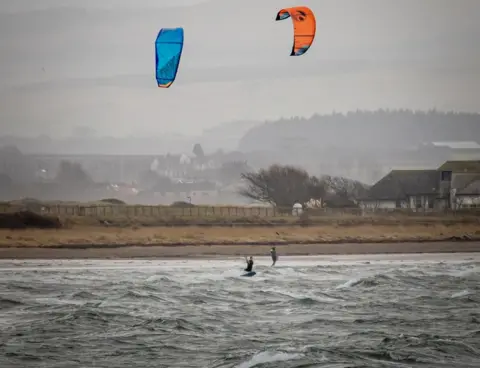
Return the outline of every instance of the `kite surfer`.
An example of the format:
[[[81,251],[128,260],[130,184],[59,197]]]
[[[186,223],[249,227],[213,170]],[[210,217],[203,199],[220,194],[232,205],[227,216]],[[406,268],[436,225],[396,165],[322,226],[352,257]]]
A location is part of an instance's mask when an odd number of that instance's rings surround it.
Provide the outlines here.
[[[247,260],[247,257],[245,257],[245,260],[247,264],[247,266],[245,270],[247,272],[251,272],[253,268],[254,260],[253,262],[253,258],[251,255],[249,260],[248,258]]]
[[[272,247],[270,250],[272,261],[273,261],[272,266],[274,266],[275,265],[278,258],[277,255],[276,251],[276,247]]]

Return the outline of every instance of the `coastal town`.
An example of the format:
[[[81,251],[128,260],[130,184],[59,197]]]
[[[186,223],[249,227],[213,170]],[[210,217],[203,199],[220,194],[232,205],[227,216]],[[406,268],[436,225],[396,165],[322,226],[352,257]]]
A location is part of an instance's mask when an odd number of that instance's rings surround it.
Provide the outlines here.
[[[0,148],[0,200],[8,201],[30,198],[46,201],[93,201],[105,198],[114,198],[132,204],[155,205],[169,205],[175,202],[186,202],[197,205],[261,206],[269,205],[238,194],[245,184],[242,174],[263,168],[259,165],[273,165],[276,161],[269,159],[267,153],[234,151],[205,154],[198,143],[192,153],[157,155],[105,155],[25,154],[15,147],[4,146]],[[397,151],[397,156],[382,165],[374,165],[366,159],[362,160],[355,153],[335,155],[335,151],[329,151],[328,162],[320,158],[316,172],[329,175],[334,172],[340,177],[361,182],[366,190],[352,195],[350,205],[372,209],[391,208],[420,208],[430,210],[446,208],[470,208],[480,206],[480,145],[475,142],[432,142],[411,150]],[[346,205],[330,201],[330,208]],[[325,198],[312,198],[318,204],[319,199],[325,205]],[[298,166],[301,167],[302,156],[297,158]],[[318,157],[327,156],[319,151]],[[375,151],[370,156],[378,156]],[[367,158],[368,152],[362,151]]]

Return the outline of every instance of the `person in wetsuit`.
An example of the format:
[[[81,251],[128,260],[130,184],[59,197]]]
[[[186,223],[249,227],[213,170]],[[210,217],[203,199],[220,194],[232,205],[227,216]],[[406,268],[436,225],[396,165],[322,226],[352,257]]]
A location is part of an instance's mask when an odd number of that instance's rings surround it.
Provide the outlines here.
[[[277,257],[276,251],[276,247],[272,247],[270,251],[271,253],[271,257],[273,262],[272,265],[273,266],[275,265],[278,258]]]
[[[253,258],[251,255],[250,259],[247,259],[247,257],[245,257],[246,263],[247,261],[247,266],[245,270],[247,272],[251,272],[253,268],[254,260],[253,262]]]

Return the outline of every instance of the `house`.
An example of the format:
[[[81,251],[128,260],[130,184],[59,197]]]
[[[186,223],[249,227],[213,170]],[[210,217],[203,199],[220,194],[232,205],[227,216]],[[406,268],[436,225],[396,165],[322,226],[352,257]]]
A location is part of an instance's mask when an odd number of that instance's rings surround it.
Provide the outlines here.
[[[372,186],[365,197],[359,201],[361,207],[375,209],[375,208],[390,209],[401,208],[430,209],[434,208],[435,202],[438,195],[440,174],[437,170],[393,170]]]
[[[470,207],[480,207],[480,161],[471,160],[467,161],[447,161],[435,170],[393,170],[371,187],[366,196],[360,200],[360,205],[365,208],[385,208],[390,209],[399,208],[432,209],[450,208],[455,209]]]
[[[439,201],[441,201],[443,207],[455,209],[480,205],[480,161],[475,161],[447,161],[437,169],[440,173],[440,182]]]
[[[480,180],[475,180],[464,188],[459,190],[454,191],[453,207],[457,209],[464,208],[476,208],[480,207]]]

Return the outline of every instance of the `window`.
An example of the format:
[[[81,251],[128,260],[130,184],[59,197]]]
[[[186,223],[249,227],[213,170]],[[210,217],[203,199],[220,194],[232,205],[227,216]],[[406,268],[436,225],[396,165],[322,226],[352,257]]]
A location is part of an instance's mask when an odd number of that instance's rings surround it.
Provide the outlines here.
[[[452,177],[452,172],[450,171],[442,171],[441,176],[441,180],[444,181],[451,181]]]

